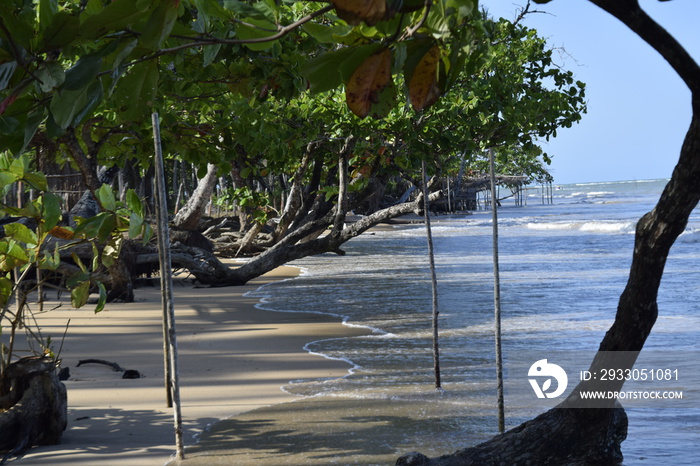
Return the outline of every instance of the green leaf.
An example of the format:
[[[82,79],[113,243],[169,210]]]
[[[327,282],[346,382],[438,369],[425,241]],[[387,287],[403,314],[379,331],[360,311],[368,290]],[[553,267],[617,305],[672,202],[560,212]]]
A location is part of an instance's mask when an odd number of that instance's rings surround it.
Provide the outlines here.
[[[207,67],[213,62],[221,48],[223,44],[211,44],[213,45],[203,46],[203,67]]]
[[[14,159],[11,163],[9,167],[9,171],[14,174],[19,178],[23,178],[25,174],[26,166],[26,159],[22,156],[21,156]]]
[[[257,40],[266,38],[275,35],[278,31],[276,25],[266,19],[247,18],[243,19],[243,24],[239,23],[236,29],[237,36],[242,40]],[[274,41],[268,41],[243,44],[250,49],[256,51],[260,51],[270,49],[273,45]]]
[[[62,10],[53,16],[48,26],[42,31],[39,50],[43,52],[62,48],[71,44],[76,38],[76,31],[79,31],[80,22],[79,18]]]
[[[128,208],[139,216],[143,217],[143,206],[142,202],[140,198],[134,189],[128,189],[126,193],[126,204]]]
[[[0,115],[0,133],[7,135],[13,134],[19,127],[20,123],[18,119],[4,115]]]
[[[0,191],[4,190],[5,187],[10,185],[14,183],[18,180],[18,177],[14,174],[10,173],[6,171],[0,171]]]
[[[47,231],[57,225],[60,220],[62,215],[60,198],[51,192],[46,192],[39,199],[39,201],[43,207],[42,217],[44,225],[44,231]]]
[[[80,268],[81,272],[79,272],[70,277],[67,282],[67,286],[71,287],[72,286],[79,281],[85,280],[87,278],[78,278],[84,276],[90,277],[88,273],[87,268],[77,254],[73,252],[71,256],[76,265]],[[76,282],[71,282],[71,277],[75,277]]]
[[[0,90],[4,90],[8,85],[12,77],[17,66],[17,61],[12,61],[6,63],[0,64]]]
[[[313,22],[307,22],[301,28],[319,42],[322,43],[336,43],[338,35],[342,36],[347,34],[354,28],[349,25],[336,25],[328,26]]]
[[[77,286],[71,290],[71,303],[75,308],[79,308],[86,304],[88,300],[90,292],[90,281],[84,281]]]
[[[46,128],[46,134],[49,139],[54,139],[59,137],[65,134],[65,129],[60,127],[56,122],[51,112],[50,111],[45,122]]]
[[[124,120],[129,121],[139,120],[149,113],[155,104],[156,92],[157,92],[159,75],[157,61],[155,60],[151,60],[135,65],[121,80],[115,93],[118,110]]]
[[[95,242],[90,242],[92,250],[92,259],[91,268],[93,271],[97,270],[100,264],[100,253]]]
[[[116,199],[112,190],[110,186],[106,184],[102,184],[102,185],[99,189],[95,191],[95,195],[97,199],[100,204],[104,209],[112,212],[116,210]]]
[[[153,231],[151,227],[148,223],[144,223],[143,233],[142,240],[142,244],[147,245],[150,240],[153,234]]]
[[[88,219],[79,219],[77,227],[75,231],[75,235],[83,235],[88,238],[97,238],[101,241],[106,241],[116,226],[116,222],[114,214],[109,212],[102,212]]]
[[[40,268],[46,270],[56,270],[60,264],[61,260],[60,259],[60,255],[58,245],[56,242],[53,253],[47,252],[42,258],[39,265]]]
[[[74,126],[90,115],[103,99],[103,89],[100,81],[96,79],[89,87],[74,91],[67,91],[65,90],[54,93],[50,106],[51,116],[58,127],[64,129],[70,126]]]
[[[105,216],[104,220],[102,223],[97,236],[100,241],[105,241],[109,238],[116,228],[117,226],[116,216],[112,214]]]
[[[39,89],[43,92],[49,92],[63,84],[65,80],[65,73],[63,67],[57,62],[48,62],[45,67],[39,70],[36,74],[41,82],[38,83]]]
[[[264,20],[273,18],[268,18],[259,10],[255,8],[249,4],[241,1],[235,0],[224,0],[223,5],[225,9],[230,10],[236,13],[242,17],[246,17],[263,20]]]
[[[146,18],[150,11],[155,5],[150,4],[154,2],[145,2],[141,0],[120,0],[110,2],[103,8],[99,10],[95,6],[96,13],[88,16],[84,19],[80,27],[79,36],[84,39],[95,39],[110,32],[120,30]]]
[[[102,282],[97,282],[98,290],[98,300],[95,308],[93,313],[98,313],[104,310],[105,305],[107,300],[107,294],[105,286]]]
[[[34,246],[38,244],[37,234],[24,225],[20,223],[9,223],[4,226],[4,230],[6,235],[11,238],[17,241],[25,243],[25,244]]]
[[[13,295],[14,287],[13,281],[5,276],[0,276],[0,307],[4,307]]]
[[[478,0],[447,0],[446,4],[447,8],[454,8],[457,10],[459,17],[465,17],[472,13],[477,7]]]
[[[162,0],[151,14],[140,38],[140,44],[146,49],[155,51],[159,49],[170,33],[178,16],[178,12],[179,0]]]
[[[24,7],[23,11],[17,11],[22,3],[32,3],[15,1],[16,6],[16,10],[9,14],[3,12],[4,23],[4,27],[8,31],[2,37],[8,36],[12,38],[14,42],[20,49],[32,50],[32,43],[35,38],[35,34],[36,14],[29,8]],[[1,3],[10,3],[6,0]]]
[[[23,179],[34,189],[41,191],[47,191],[48,187],[46,176],[40,172],[29,172],[24,175]],[[37,213],[39,212],[37,208]]]
[[[0,270],[5,271],[9,271],[16,267],[27,264],[28,258],[25,247],[25,246],[18,243],[9,237],[0,242]]]
[[[98,54],[93,54],[82,58],[72,67],[65,72],[65,78],[62,89],[72,91],[83,89],[95,79],[100,70],[102,63],[102,59]]]
[[[40,29],[46,28],[50,22],[52,17],[58,12],[58,5],[57,0],[39,0],[38,11],[39,25]]]
[[[302,68],[302,75],[309,80],[311,93],[320,93],[334,89],[342,85],[343,81],[342,77],[339,71],[340,65],[350,57],[354,50],[351,48],[342,48],[341,50],[326,53],[307,62]]]
[[[27,116],[27,118],[24,129],[24,140],[23,145],[20,152],[24,152],[27,148],[32,140],[39,126],[43,121],[45,117],[45,109],[43,106],[38,109]]]
[[[144,221],[142,217],[137,214],[132,212],[130,216],[129,224],[129,228],[128,232],[129,238],[135,238],[141,233]]]

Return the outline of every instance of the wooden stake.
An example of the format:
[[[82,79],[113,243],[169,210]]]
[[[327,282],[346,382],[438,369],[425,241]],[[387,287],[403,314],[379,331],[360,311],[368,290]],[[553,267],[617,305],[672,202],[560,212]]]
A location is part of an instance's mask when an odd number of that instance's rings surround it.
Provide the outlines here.
[[[424,207],[424,221],[425,223],[429,257],[429,264],[431,276],[432,292],[432,320],[433,342],[434,376],[435,389],[439,391],[443,390],[441,384],[441,374],[439,352],[439,343],[438,318],[439,314],[438,305],[438,295],[434,256],[434,247],[433,243],[429,211],[429,200],[427,182],[426,163],[422,160],[422,184]]]
[[[184,448],[181,409],[179,388],[178,361],[171,270],[172,272],[169,238],[167,199],[158,114],[153,112],[152,117],[155,151],[156,192],[157,234],[160,265],[162,303],[163,303],[163,323],[166,387],[168,407],[174,407],[174,417],[177,457],[179,459],[184,459]]]
[[[489,149],[489,160],[490,172],[492,220],[492,231],[494,282],[494,303],[495,325],[495,342],[497,373],[498,425],[499,432],[503,433],[505,429],[503,382],[501,331],[500,281],[499,264],[498,237],[498,225],[497,204],[496,181],[494,166],[494,153],[493,149]]]

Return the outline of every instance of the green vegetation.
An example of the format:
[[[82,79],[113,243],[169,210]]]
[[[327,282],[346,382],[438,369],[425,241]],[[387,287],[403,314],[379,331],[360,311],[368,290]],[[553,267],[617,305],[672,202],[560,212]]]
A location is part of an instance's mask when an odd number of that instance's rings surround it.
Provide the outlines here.
[[[237,251],[246,252],[270,219],[281,218],[265,248],[283,243],[274,260],[217,278],[217,283],[242,283],[292,258],[325,251],[340,251],[340,245],[372,224],[299,248],[297,242],[334,224],[340,230],[346,211],[376,215],[374,223],[420,208],[420,200],[398,209],[394,205],[410,187],[419,187],[421,160],[426,160],[430,176],[455,177],[468,171],[480,171],[480,156],[489,146],[498,148],[498,171],[550,181],[545,167],[549,160],[536,143],[577,122],[585,110],[584,85],[555,65],[543,39],[522,25],[485,18],[475,0],[446,0],[435,2],[331,2],[331,6],[312,2],[235,1],[213,2],[164,0],[157,3],[133,0],[75,2],[14,0],[0,6],[0,149],[18,155],[32,149],[38,157],[69,165],[80,171],[85,187],[95,195],[103,184],[98,174],[99,167],[120,167],[124,186],[136,188],[147,206],[152,203],[148,185],[151,164],[150,113],[159,112],[164,151],[183,172],[194,169],[204,182],[174,219],[174,226],[195,230],[216,184],[219,188],[219,204],[234,204],[239,212],[240,231],[247,234]],[[183,181],[173,175],[170,181],[172,204]],[[129,297],[128,290],[112,290],[111,297]],[[431,196],[440,196],[439,183],[434,183]],[[289,202],[293,190],[300,199]],[[303,234],[291,235],[304,226]]]

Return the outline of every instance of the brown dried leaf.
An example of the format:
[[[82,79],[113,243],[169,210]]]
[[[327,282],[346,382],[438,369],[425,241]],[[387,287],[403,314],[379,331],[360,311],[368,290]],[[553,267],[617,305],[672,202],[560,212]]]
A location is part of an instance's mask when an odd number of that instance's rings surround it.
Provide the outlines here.
[[[373,104],[379,103],[381,93],[391,82],[391,52],[389,48],[384,48],[369,56],[353,73],[346,86],[346,102],[351,111],[360,118],[364,118],[368,115]]]
[[[384,19],[387,14],[387,4],[386,0],[331,0],[339,17],[351,25],[355,25],[359,24],[363,21],[367,24],[371,26]]]
[[[427,51],[416,66],[408,85],[409,91],[409,99],[414,110],[419,112],[433,104],[437,101],[440,95],[440,88],[438,82],[438,67],[440,59],[440,47],[436,44]]]

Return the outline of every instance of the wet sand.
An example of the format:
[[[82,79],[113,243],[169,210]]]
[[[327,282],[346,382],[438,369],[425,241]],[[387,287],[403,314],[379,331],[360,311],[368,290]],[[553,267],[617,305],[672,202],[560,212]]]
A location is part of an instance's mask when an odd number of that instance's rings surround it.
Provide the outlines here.
[[[263,466],[288,465],[327,465],[334,464],[393,465],[401,455],[416,450],[433,457],[454,451],[455,440],[467,446],[487,440],[491,435],[476,437],[464,432],[464,426],[476,423],[495,425],[496,417],[477,408],[469,413],[455,408],[448,399],[436,403],[434,398],[442,395],[432,392],[425,395],[433,398],[427,411],[425,399],[404,400],[343,398],[329,396],[305,398],[296,401],[253,410],[215,424],[204,434],[198,444],[188,449],[185,460],[171,462],[170,466],[238,465]]]
[[[108,305],[105,311],[95,315],[87,306],[81,310],[57,309],[38,317],[44,335],[51,335],[57,352],[68,320],[71,324],[61,351],[62,367],[69,367],[71,376],[65,383],[68,390],[68,426],[61,445],[35,447],[22,457],[7,462],[30,465],[163,465],[172,459],[175,452],[173,409],[166,407],[166,394],[163,385],[163,347],[160,293],[156,286],[136,289],[136,303]],[[364,330],[341,325],[335,318],[313,314],[285,314],[256,309],[257,299],[242,296],[247,292],[271,281],[293,277],[298,274],[298,268],[282,267],[244,286],[220,288],[197,288],[183,279],[176,280],[174,290],[177,326],[184,440],[187,446],[193,446],[197,436],[208,426],[216,421],[263,407],[271,407],[300,398],[281,391],[282,386],[295,379],[343,377],[351,367],[347,363],[309,354],[302,349],[306,343],[321,339],[366,334]],[[77,365],[80,360],[93,358],[115,362],[125,369],[138,370],[144,377],[135,379],[121,379],[122,373],[100,364]]]

